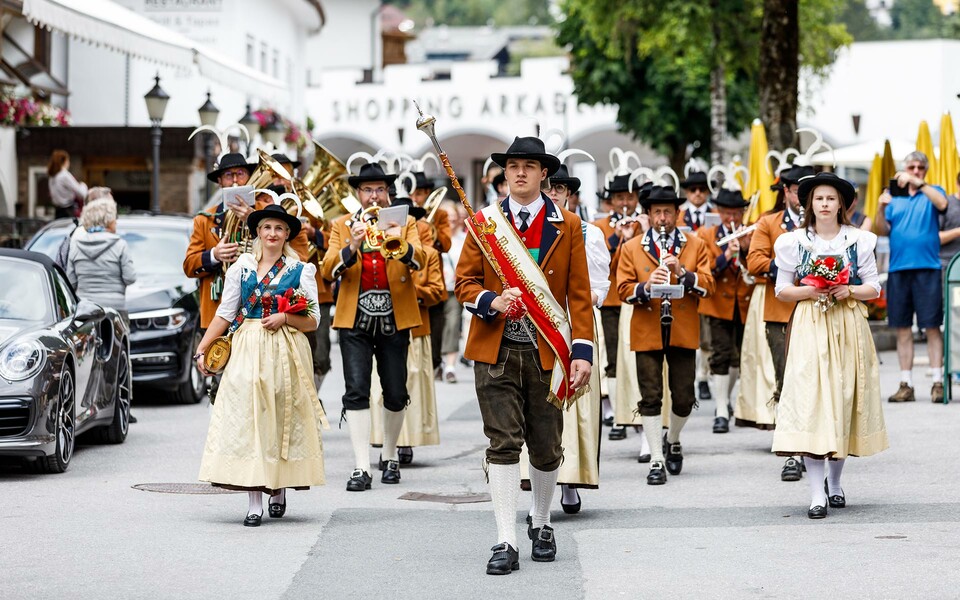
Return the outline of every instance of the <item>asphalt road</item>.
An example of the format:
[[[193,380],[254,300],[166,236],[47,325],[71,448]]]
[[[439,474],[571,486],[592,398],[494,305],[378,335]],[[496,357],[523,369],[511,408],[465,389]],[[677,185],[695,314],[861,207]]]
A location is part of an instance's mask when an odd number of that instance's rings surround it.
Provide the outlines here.
[[[583,492],[583,512],[571,517],[560,512],[558,493],[554,514],[560,556],[554,564],[531,563],[520,511],[521,570],[505,577],[485,576],[484,568],[496,536],[490,502],[443,503],[399,499],[408,492],[458,495],[487,492],[480,463],[485,445],[470,370],[459,367],[460,384],[438,383],[442,446],[416,449],[414,465],[403,469],[400,486],[374,485],[369,493],[347,493],[344,487],[353,463],[347,430],[336,428],[343,385],[339,355],[322,391],[334,427],[324,435],[328,485],[289,495],[287,516],[254,529],[241,526],[247,505],[244,494],[189,495],[143,491],[133,486],[152,483],[195,484],[208,421],[209,405],[177,406],[162,397],[137,396],[134,409],[139,421],[121,446],[82,445],[66,474],[50,476],[29,475],[14,465],[0,466],[4,508],[0,513],[0,599],[273,598],[571,598],[960,598],[957,556],[960,551],[960,445],[960,404],[931,405],[926,367],[917,366],[918,403],[884,406],[891,448],[877,457],[849,460],[843,476],[848,505],[822,521],[807,520],[808,485],[779,482],[780,460],[769,452],[772,433],[738,428],[725,435],[711,434],[713,402],[703,402],[684,431],[685,469],[661,488],[644,485],[647,466],[635,463],[640,438],[632,431],[625,441],[603,442],[600,490]],[[882,390],[886,396],[896,389],[897,369],[893,353],[883,353]],[[523,511],[531,494],[521,493]]]

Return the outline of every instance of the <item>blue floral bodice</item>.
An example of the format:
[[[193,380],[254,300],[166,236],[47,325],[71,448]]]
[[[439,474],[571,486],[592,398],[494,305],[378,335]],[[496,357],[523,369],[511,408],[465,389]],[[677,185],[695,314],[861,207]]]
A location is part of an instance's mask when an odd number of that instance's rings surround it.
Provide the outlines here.
[[[296,289],[300,287],[300,280],[303,263],[298,263],[285,271],[277,278],[267,285],[265,291],[276,297],[281,295],[289,289]],[[247,270],[241,280],[241,305],[246,302],[256,287],[259,281],[255,270]],[[262,304],[258,302],[247,317],[253,319],[261,319],[263,313]]]
[[[850,265],[850,276],[849,283],[852,285],[858,285],[862,283],[858,273],[858,258],[857,243],[854,242],[847,247],[843,254],[844,265]],[[822,255],[816,254],[801,244],[800,247],[800,258],[797,270],[797,280],[799,281],[810,274],[810,267],[814,259]],[[824,254],[825,257],[834,254]]]

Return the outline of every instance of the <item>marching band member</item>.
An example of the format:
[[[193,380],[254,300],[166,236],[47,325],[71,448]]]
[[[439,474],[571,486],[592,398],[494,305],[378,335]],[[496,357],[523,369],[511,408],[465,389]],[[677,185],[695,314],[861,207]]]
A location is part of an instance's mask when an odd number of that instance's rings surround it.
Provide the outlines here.
[[[664,450],[666,450],[666,470],[674,476],[681,472],[683,459],[680,433],[694,406],[695,351],[699,343],[698,299],[708,296],[714,289],[709,253],[703,240],[693,235],[688,236],[676,228],[680,200],[672,187],[658,186],[652,188],[643,205],[649,212],[650,228],[645,234],[627,242],[622,250],[617,276],[619,296],[623,301],[634,305],[631,327],[630,348],[635,352],[641,399],[638,407],[652,454],[651,468],[646,480],[649,485],[666,484],[667,477],[664,471]],[[672,302],[672,324],[667,341],[663,339],[662,300],[651,297],[651,284],[670,284],[674,280],[684,287],[684,296]],[[662,422],[663,368],[665,360],[668,365],[668,375],[672,404],[669,430],[662,441],[660,435]]]
[[[783,387],[783,381],[786,358],[786,328],[794,307],[792,303],[777,300],[775,289],[777,271],[774,246],[780,236],[797,228],[800,224],[800,200],[798,194],[800,178],[814,175],[812,166],[794,166],[780,174],[780,184],[784,198],[784,209],[764,216],[757,223],[757,228],[753,234],[747,258],[748,269],[751,275],[766,278],[764,317],[767,341],[773,358],[776,382],[774,401],[778,403]],[[786,458],[781,474],[781,481],[798,481],[802,478],[803,464],[793,456]]]
[[[318,328],[310,338],[314,369],[314,378],[319,398],[319,391],[323,381],[331,369],[331,362],[330,315],[334,300],[333,285],[324,280],[318,265],[326,252],[329,236],[329,223],[308,214],[303,224],[303,228],[316,250],[309,258],[309,263],[317,266],[317,272],[315,276],[318,290]]]
[[[684,179],[680,185],[685,191],[686,201],[680,206],[680,216],[677,221],[695,232],[706,224],[706,214],[715,213],[713,204],[710,200],[710,185],[703,161],[692,157],[684,168]],[[701,316],[701,336],[700,345],[697,351],[697,382],[698,396],[700,400],[711,400],[712,396],[708,379],[711,348],[711,329],[705,316]]]
[[[744,280],[744,268],[741,261],[745,258],[749,245],[748,236],[734,239],[719,247],[718,240],[734,233],[742,226],[745,208],[750,205],[743,197],[731,173],[725,180],[714,201],[722,223],[718,226],[702,227],[696,232],[705,242],[710,255],[712,271],[716,287],[715,292],[700,302],[699,313],[705,317],[710,331],[711,350],[709,357],[711,387],[716,401],[716,412],[713,427],[713,433],[728,433],[730,413],[731,368],[740,369],[740,349],[743,338],[748,307],[754,284]]]
[[[629,183],[630,174],[616,174],[606,191],[610,196],[614,212],[608,217],[595,220],[592,224],[598,227],[604,234],[611,257],[609,278],[611,291],[617,289],[617,268],[620,258],[621,245],[636,236],[639,226],[639,219],[637,188]],[[618,347],[621,304],[618,294],[610,293],[605,299],[600,311],[607,362],[604,366],[604,373],[608,380],[607,388],[611,391],[616,389]],[[604,417],[614,425],[609,434],[610,440],[620,440],[626,438],[626,428],[624,423],[612,422],[613,410],[609,398],[604,408]]]
[[[516,138],[506,152],[492,155],[492,160],[504,168],[511,194],[498,206],[490,206],[475,215],[457,269],[456,295],[473,315],[464,356],[473,360],[477,392],[485,433],[490,443],[485,455],[498,532],[497,542],[487,566],[487,574],[508,574],[519,568],[515,519],[520,483],[519,455],[523,445],[528,446],[534,507],[531,528],[533,561],[555,561],[556,543],[550,521],[550,509],[562,459],[563,408],[585,393],[591,371],[593,337],[589,277],[580,218],[554,204],[540,192],[542,183],[560,167],[560,160],[545,151],[543,142],[535,137]]]
[[[373,356],[377,357],[377,368],[384,393],[384,443],[382,456],[385,462],[380,483],[399,484],[400,472],[396,445],[408,400],[406,364],[411,329],[421,324],[413,272],[420,270],[425,263],[414,219],[409,214],[405,223],[379,223],[382,232],[399,227],[399,236],[407,245],[406,252],[396,258],[387,258],[367,243],[367,223],[355,215],[345,215],[332,224],[329,246],[323,261],[323,277],[330,282],[341,280],[333,327],[339,330],[339,344],[343,355],[350,358],[343,361],[346,390],[343,399],[343,416],[347,421],[355,457],[355,468],[347,484],[347,490],[360,492],[371,487],[369,452],[370,432],[370,385]],[[379,164],[364,164],[357,175],[350,176],[347,182],[357,190],[363,210],[388,204],[388,189],[397,175],[386,175]]]
[[[429,310],[430,330],[432,353],[431,358],[436,379],[441,379],[443,374],[441,350],[445,319],[443,302],[431,306]],[[429,229],[434,229],[432,247],[441,253],[449,252],[452,241],[452,229],[446,211],[436,210],[431,228],[429,223],[424,220],[419,220]],[[431,192],[436,188],[433,182],[423,171],[417,171],[413,173],[416,182],[416,186],[410,195],[414,205],[422,209]]]

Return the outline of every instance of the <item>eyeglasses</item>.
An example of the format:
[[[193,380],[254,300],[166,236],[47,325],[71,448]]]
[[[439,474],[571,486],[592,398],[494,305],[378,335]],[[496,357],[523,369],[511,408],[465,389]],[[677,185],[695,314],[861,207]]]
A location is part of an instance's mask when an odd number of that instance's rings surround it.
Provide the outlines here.
[[[249,172],[242,169],[236,170],[223,172],[220,177],[224,179],[228,179],[235,180],[244,176],[249,177]]]
[[[552,184],[548,189],[548,191],[558,193],[564,193],[568,192],[568,187],[564,184]]]
[[[705,193],[707,192],[707,188],[703,186],[692,186],[688,188],[689,193],[690,192],[694,192]]]
[[[358,188],[360,192],[367,195],[384,195],[388,191],[386,187],[378,187],[374,188],[368,187]]]

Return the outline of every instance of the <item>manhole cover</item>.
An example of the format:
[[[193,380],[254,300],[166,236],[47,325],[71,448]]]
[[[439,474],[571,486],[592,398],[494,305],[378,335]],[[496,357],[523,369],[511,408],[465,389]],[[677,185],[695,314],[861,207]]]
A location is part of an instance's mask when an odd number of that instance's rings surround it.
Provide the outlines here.
[[[492,497],[487,493],[442,493],[432,494],[417,492],[409,492],[400,496],[399,499],[404,500],[456,504],[490,502]]]
[[[215,494],[222,494],[241,493],[235,491],[213,486],[207,483],[144,483],[134,485],[131,487],[138,490],[161,493],[198,495]]]

